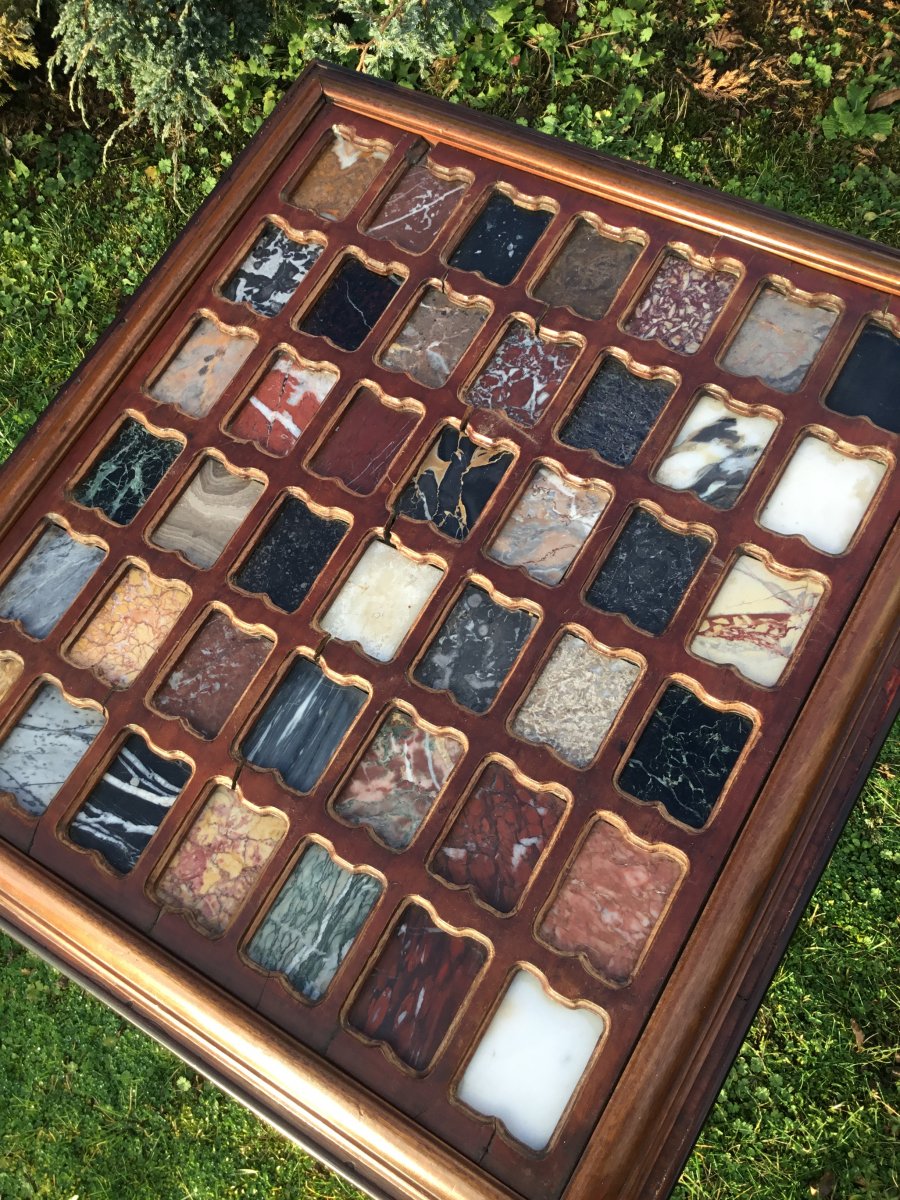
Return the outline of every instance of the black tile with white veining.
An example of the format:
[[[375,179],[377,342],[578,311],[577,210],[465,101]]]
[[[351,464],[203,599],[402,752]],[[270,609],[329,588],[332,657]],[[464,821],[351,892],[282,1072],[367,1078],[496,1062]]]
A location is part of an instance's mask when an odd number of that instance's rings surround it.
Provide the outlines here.
[[[478,272],[487,279],[502,285],[508,284],[513,280],[535,244],[549,224],[552,214],[546,211],[529,209],[515,203],[501,192],[495,192],[470,227],[450,259],[450,266],[461,270]]]
[[[222,293],[225,298],[236,303],[246,303],[262,316],[275,317],[290,299],[321,254],[323,248],[319,243],[298,241],[290,237],[279,226],[269,223],[223,287]]]
[[[305,598],[321,571],[347,531],[348,525],[342,521],[320,517],[296,497],[288,496],[279,508],[275,517],[264,531],[247,560],[234,577],[235,585],[244,591],[266,595],[274,605],[289,613],[295,611]]]
[[[698,830],[705,825],[751,733],[752,720],[740,713],[715,709],[704,703],[688,689],[671,683],[662,695],[618,779],[621,789],[639,801],[662,804],[673,819]]]
[[[438,530],[459,541],[466,538],[514,459],[510,452],[478,444],[452,426],[445,426],[397,501],[397,512],[414,520],[431,522]]]
[[[19,621],[25,632],[41,640],[51,632],[106,556],[104,548],[78,541],[56,523],[47,520],[44,530],[0,590],[0,619]]]
[[[98,509],[110,520],[121,525],[130,524],[156,488],[183,448],[179,439],[154,435],[139,421],[128,417],[72,492],[74,500],[85,507]]]
[[[586,594],[586,601],[597,609],[626,616],[637,627],[655,635],[663,633],[711,545],[707,538],[694,534],[682,534],[669,529],[647,510],[638,508],[630,517]]]
[[[506,607],[498,603],[481,587],[471,584],[466,587],[415,670],[415,678],[427,687],[448,692],[462,705],[478,713],[485,712],[491,705],[536,624],[537,618],[525,609]]]
[[[163,757],[154,752],[139,734],[131,734],[98,783],[76,813],[67,830],[68,838],[80,848],[99,852],[114,870],[123,874],[130,872],[190,777],[192,769],[184,762]]]
[[[613,465],[626,466],[633,460],[673,391],[673,383],[662,379],[645,379],[633,373],[617,357],[609,355],[604,359],[560,432],[561,441],[577,449],[591,451]]]
[[[311,791],[327,766],[339,744],[366,701],[367,695],[363,689],[334,681],[313,661],[302,656],[297,658],[280,682],[244,741],[241,752],[247,761],[261,768],[277,770],[289,787],[301,792]]]
[[[301,328],[304,333],[325,337],[342,349],[353,351],[360,346],[381,316],[402,283],[401,277],[394,275],[384,275],[370,270],[354,257],[348,257],[343,262],[303,322]]]
[[[884,326],[871,321],[866,324],[847,358],[825,400],[826,407],[849,416],[866,416],[875,424],[894,433],[900,433],[900,339]]]

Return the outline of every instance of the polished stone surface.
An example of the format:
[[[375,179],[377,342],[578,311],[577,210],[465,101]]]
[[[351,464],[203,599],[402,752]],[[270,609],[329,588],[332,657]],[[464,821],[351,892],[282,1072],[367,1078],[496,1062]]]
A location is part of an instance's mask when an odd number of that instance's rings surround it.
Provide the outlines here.
[[[157,899],[166,906],[184,914],[207,935],[218,936],[227,929],[255,886],[263,869],[286,835],[289,822],[285,814],[271,808],[258,808],[247,802],[239,792],[218,784],[208,797],[153,887]]]
[[[288,236],[279,226],[268,223],[258,238],[222,289],[223,296],[236,303],[246,303],[262,316],[275,317],[290,299],[321,254],[323,248],[319,243],[298,241]]]
[[[137,420],[127,418],[93,463],[90,469],[73,490],[73,498],[83,506],[100,510],[109,520],[121,525],[130,524],[156,488],[183,449],[181,440],[156,436]]]
[[[508,566],[521,568],[539,582],[552,586],[560,582],[609,502],[609,490],[600,484],[570,482],[550,467],[540,465],[515,504],[486,552],[492,558]]]
[[[414,1070],[425,1070],[430,1064],[467,999],[486,958],[484,946],[473,939],[449,934],[436,925],[428,912],[418,905],[410,904],[404,910],[357,994],[349,1013],[348,1024],[368,1038],[388,1045],[400,1060]]]
[[[360,386],[310,463],[311,469],[321,476],[336,478],[357,494],[368,495],[378,486],[396,456],[421,418],[421,413],[412,409],[385,404],[372,389]]]
[[[498,1118],[513,1138],[535,1151],[541,1151],[549,1144],[580,1082],[607,1025],[602,1015],[587,1007],[570,1008],[547,993],[539,980],[529,971],[518,969],[486,1027],[455,1091],[459,1099],[475,1111]]]
[[[604,460],[619,466],[626,466],[633,460],[673,391],[673,384],[665,379],[646,379],[631,372],[619,359],[610,355],[603,359],[559,433],[560,441],[577,449],[592,451]]]
[[[541,336],[520,321],[513,321],[485,366],[464,394],[465,402],[472,407],[503,412],[511,421],[528,428],[533,427],[541,418],[580,354],[581,348],[576,342]]]
[[[46,683],[40,686],[30,703],[0,745],[0,794],[9,794],[29,816],[38,817],[44,812],[89,748],[105,724],[105,716],[94,708],[72,705],[54,684]]]
[[[775,418],[739,414],[728,407],[725,402],[710,394],[702,394],[694,405],[666,455],[655,472],[656,480],[671,488],[692,491],[702,500],[719,509],[728,509],[735,503],[778,426]]]
[[[520,608],[508,608],[494,601],[483,588],[470,584],[465,589],[440,628],[414,672],[415,679],[431,689],[448,691],[459,704],[479,714],[490,707],[537,622],[532,613]]]
[[[403,282],[399,276],[381,274],[371,270],[354,256],[346,256],[303,321],[300,329],[307,334],[325,337],[340,348],[350,351],[358,349],[383,313]]]
[[[193,475],[188,485],[150,535],[150,540],[161,549],[177,552],[197,567],[205,569],[214,565],[263,492],[265,484],[257,479],[246,477],[231,470],[215,457],[208,455]]]
[[[798,389],[837,318],[837,312],[823,307],[808,305],[787,296],[773,287],[764,287],[739,325],[737,333],[722,359],[724,369],[738,376],[755,376],[772,388],[789,393]]]
[[[700,624],[690,647],[693,653],[712,662],[733,665],[749,680],[767,686],[775,685],[787,667],[824,592],[824,582],[811,574],[792,579],[770,571],[760,559],[741,553],[728,572]]]
[[[504,285],[511,283],[527,258],[531,250],[551,221],[552,215],[549,211],[529,209],[517,204],[503,193],[495,191],[469,228],[449,260],[449,265],[459,270],[478,272],[491,281]]]
[[[673,351],[685,354],[696,353],[737,283],[737,276],[731,272],[711,270],[693,265],[678,253],[667,253],[643,293],[625,327],[629,334],[638,338],[658,341]]]
[[[456,886],[470,888],[478,899],[500,913],[507,914],[515,909],[528,886],[543,853],[565,813],[566,803],[553,792],[536,792],[521,783],[501,765],[491,761],[483,771],[429,865],[435,874]]]
[[[661,804],[672,818],[692,828],[701,829],[707,822],[752,730],[750,718],[736,712],[715,710],[681,685],[670,684],[661,697],[617,781],[624,792],[643,802]]]
[[[196,321],[188,335],[155,381],[148,389],[151,396],[159,402],[174,405],[190,417],[199,418],[206,416],[217,402],[237,372],[256,347],[256,340],[247,334],[231,334],[224,332],[209,318],[201,318]]]
[[[457,540],[465,540],[514,459],[510,452],[477,443],[451,425],[445,425],[398,499],[396,512],[414,520],[428,521],[443,533]]]
[[[348,525],[342,521],[321,517],[296,497],[288,496],[279,507],[276,515],[258,539],[252,552],[235,576],[235,585],[248,592],[266,595],[274,605],[288,612],[293,612],[299,607],[348,529]]]
[[[390,240],[410,252],[417,253],[427,250],[458,205],[468,185],[464,180],[442,178],[421,161],[409,167],[399,179],[369,226],[367,232],[370,237]]]
[[[306,365],[287,353],[280,353],[247,400],[238,410],[228,430],[233,436],[255,443],[270,454],[283,457],[294,447],[337,381],[339,372],[325,364]]]
[[[547,745],[566,761],[579,768],[587,767],[591,763],[640,674],[640,668],[629,660],[596,650],[582,639],[572,634],[565,633],[538,676],[511,724],[513,732],[526,740]]]
[[[341,640],[358,644],[362,651],[378,661],[387,662],[395,656],[403,641],[443,578],[443,570],[429,563],[416,561],[397,547],[380,541],[371,541],[319,621],[322,630]]]
[[[696,534],[681,534],[666,527],[648,510],[638,507],[629,518],[586,594],[587,603],[600,610],[625,616],[637,627],[656,636],[664,632],[710,548],[709,539]]]
[[[464,750],[462,740],[450,734],[432,733],[421,726],[405,711],[396,708],[389,711],[366,750],[333,803],[333,812],[350,825],[365,825],[384,844],[395,850],[404,850],[411,842],[431,810]]]
[[[307,792],[313,788],[367,700],[367,693],[360,688],[335,682],[312,660],[299,655],[280,681],[244,741],[240,752],[247,761],[259,767],[278,771],[286,784],[296,791]]]
[[[225,613],[215,610],[194,635],[153,698],[154,707],[166,715],[181,718],[201,737],[212,738],[217,735],[271,651],[273,644],[269,638],[248,634],[233,624]]]
[[[348,214],[380,172],[389,155],[389,149],[384,143],[355,137],[352,131],[334,127],[331,137],[302,176],[288,198],[291,204],[312,211],[329,220],[339,220]]]
[[[810,435],[803,438],[796,447],[759,517],[759,524],[780,534],[804,536],[814,546],[828,554],[841,554],[848,548],[865,517],[887,469],[883,462],[867,457],[856,458],[836,449],[820,438]]]
[[[870,320],[863,328],[825,398],[826,407],[849,416],[866,416],[875,424],[894,433],[900,433],[900,339],[884,326]]]
[[[23,673],[24,667],[23,661],[13,653],[0,651],[0,702],[4,699]]]
[[[0,619],[18,621],[27,634],[35,638],[44,638],[52,631],[106,556],[105,549],[76,540],[65,529],[48,520],[43,531],[0,589]]]
[[[190,777],[191,769],[182,761],[165,758],[154,752],[140,735],[131,733],[100,780],[76,813],[66,831],[70,840],[82,849],[97,851],[116,872],[123,874],[131,871]]]
[[[554,259],[550,268],[534,291],[535,297],[552,306],[565,307],[588,319],[599,319],[605,314],[643,248],[640,243],[631,240],[619,241],[602,234],[588,221],[580,219]]]
[[[160,578],[142,568],[130,567],[66,653],[73,665],[89,670],[113,688],[124,689],[131,685],[168,636],[190,599],[190,590],[179,581]]]
[[[365,873],[354,873],[336,863],[322,846],[313,843],[305,850],[246,948],[246,956],[267,972],[281,976],[291,988],[312,1003],[318,1002],[325,994],[357,935],[379,899],[383,889],[379,880]]]
[[[426,288],[393,341],[382,353],[380,361],[388,369],[404,373],[428,387],[440,387],[445,384],[487,317],[490,310],[483,304],[462,304],[436,286]]]
[[[563,954],[583,954],[592,967],[607,979],[620,986],[629,983],[648,944],[660,926],[664,910],[686,872],[680,860],[664,848],[629,837],[619,826],[601,817],[594,821],[589,833],[561,879],[560,885],[538,928],[538,937]]]

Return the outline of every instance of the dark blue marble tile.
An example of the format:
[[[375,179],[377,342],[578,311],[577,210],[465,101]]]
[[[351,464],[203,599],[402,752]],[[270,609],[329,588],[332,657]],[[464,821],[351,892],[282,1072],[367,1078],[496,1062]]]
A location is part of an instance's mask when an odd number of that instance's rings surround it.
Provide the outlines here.
[[[616,357],[610,355],[604,359],[560,432],[561,441],[577,449],[592,451],[614,465],[625,466],[631,463],[673,391],[673,384],[661,379],[645,379],[634,374]]]
[[[322,253],[322,246],[314,242],[299,242],[291,238],[279,227],[270,223],[265,228],[253,246],[224,286],[222,293],[225,298],[237,303],[245,302],[263,316],[275,316],[281,311]]]
[[[470,227],[450,259],[450,265],[461,270],[478,272],[491,281],[504,285],[512,281],[522,266],[531,250],[550,222],[552,214],[546,211],[528,209],[516,204],[503,193],[495,192]]]
[[[895,337],[886,327],[870,321],[864,327],[825,400],[826,407],[849,416],[866,416],[875,424],[894,433],[900,433],[900,338]]]
[[[347,257],[331,279],[301,326],[303,332],[329,338],[336,346],[352,351],[359,347],[378,320],[402,283],[398,276],[379,274],[368,269],[356,257]]]
[[[183,443],[174,438],[162,438],[153,434],[138,421],[128,418],[106,446],[89,471],[73,490],[73,498],[81,505],[99,510],[112,521],[122,525],[130,524],[181,452]]]

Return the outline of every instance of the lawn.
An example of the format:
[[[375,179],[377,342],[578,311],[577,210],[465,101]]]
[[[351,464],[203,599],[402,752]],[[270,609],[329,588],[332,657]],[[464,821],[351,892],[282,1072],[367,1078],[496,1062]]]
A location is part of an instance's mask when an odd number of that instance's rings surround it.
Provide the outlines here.
[[[561,22],[565,3],[509,3],[423,75],[373,38],[327,42],[310,3],[284,3],[265,47],[236,66],[221,105],[224,123],[195,134],[177,154],[137,126],[114,142],[104,171],[102,148],[119,118],[94,95],[90,128],[36,75],[0,112],[0,317],[0,457],[11,451],[246,140],[309,52],[317,50],[473,106],[896,246],[900,243],[900,131],[870,117],[900,109],[878,101],[897,86],[893,29],[899,9],[891,0],[851,7],[810,0],[738,1],[730,10],[709,0],[631,0],[620,7],[590,0]],[[888,740],[711,1115],[676,1193],[678,1200],[900,1200],[900,1032],[897,865],[900,861],[900,729]],[[349,1197],[357,1194],[108,1010],[6,938],[0,939],[0,1200],[220,1200],[227,1197]]]

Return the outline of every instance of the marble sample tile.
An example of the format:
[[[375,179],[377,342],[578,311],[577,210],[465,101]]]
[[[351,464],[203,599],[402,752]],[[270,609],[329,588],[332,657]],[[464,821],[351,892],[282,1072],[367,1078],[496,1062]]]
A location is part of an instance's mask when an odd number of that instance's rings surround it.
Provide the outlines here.
[[[0,794],[10,795],[21,809],[31,817],[39,817],[45,811],[105,725],[105,715],[93,708],[77,706],[71,703],[54,684],[44,683],[39,688],[28,706],[0,745]]]
[[[804,536],[815,547],[829,554],[841,554],[848,548],[865,516],[887,470],[886,463],[870,457],[853,457],[835,448],[821,438],[810,435],[804,437],[795,448],[758,518],[761,525],[779,534]]]
[[[214,565],[264,490],[265,484],[258,479],[246,477],[230,469],[218,459],[209,455],[193,475],[189,484],[150,535],[150,541],[161,549],[177,552],[197,567],[205,569]]]
[[[350,871],[336,863],[321,845],[312,843],[303,853],[245,950],[247,958],[267,972],[281,976],[296,992],[314,1004],[322,999],[362,927],[381,896],[384,886],[368,873]]]
[[[540,336],[520,321],[513,321],[479,375],[467,389],[464,398],[467,405],[487,410],[500,411],[517,424],[530,428],[538,422],[572,368],[582,349],[576,342]]]
[[[477,1112],[498,1118],[511,1136],[534,1151],[541,1151],[549,1144],[577,1089],[607,1025],[603,1017],[590,1007],[571,1007],[552,997],[530,971],[518,969],[486,1027],[455,1091],[460,1101]]]
[[[190,599],[190,590],[177,580],[163,579],[142,568],[131,566],[126,572],[66,652],[66,657],[76,666],[89,670],[113,688],[124,689],[131,685],[168,636]]]
[[[657,481],[676,490],[689,490],[716,509],[728,509],[736,502],[765,449],[778,427],[778,421],[772,417],[739,414],[717,397],[705,393],[700,395],[655,473]]]
[[[578,768],[585,768],[591,763],[640,674],[640,667],[630,660],[599,651],[574,634],[565,633],[544,666],[514,718],[511,728],[515,734],[529,741],[547,745],[563,759]]]
[[[449,692],[459,704],[481,714],[489,709],[537,622],[537,617],[525,609],[505,607],[497,602],[481,587],[469,583],[446,618],[414,672],[415,679],[430,688]]]
[[[430,522],[436,529],[456,540],[465,540],[513,461],[513,453],[474,441],[453,426],[446,424],[397,500],[396,512],[413,520]]]
[[[310,463],[311,469],[321,476],[339,479],[351,490],[362,495],[369,495],[378,486],[392,462],[421,418],[421,413],[412,409],[383,403],[375,391],[364,386],[358,389]]]
[[[521,568],[539,582],[552,586],[560,582],[609,502],[610,492],[604,485],[590,483],[580,484],[569,481],[549,466],[540,466],[533,475],[486,552],[488,556],[508,566]]]
[[[183,449],[183,443],[176,438],[156,436],[140,422],[129,417],[122,424],[86,474],[73,489],[73,499],[85,507],[98,509],[110,520],[121,525],[130,524],[156,488]]]
[[[346,256],[303,321],[301,327],[302,331],[311,335],[326,337],[336,346],[349,351],[358,349],[377,322],[403,282],[400,276],[392,274],[382,274],[370,269],[354,256]]]
[[[400,1061],[415,1071],[424,1071],[429,1067],[466,1000],[486,960],[486,951],[482,944],[471,938],[450,934],[436,924],[428,911],[416,904],[410,904],[401,913],[379,955],[356,995],[347,1022],[367,1038],[388,1045]]]
[[[221,292],[225,298],[236,303],[246,303],[259,314],[269,317],[276,316],[284,307],[322,253],[323,245],[313,241],[298,241],[290,237],[278,225],[267,223],[261,234],[225,284]]]
[[[895,433],[900,433],[900,339],[884,326],[870,320],[864,327],[839,372],[824,401],[829,409],[850,416],[866,416],[876,425]]]
[[[358,644],[364,653],[381,662],[386,662],[392,659],[443,578],[444,572],[437,566],[411,558],[396,546],[379,541],[371,541],[319,621],[320,628],[339,640]]]
[[[643,250],[642,243],[631,240],[621,241],[602,234],[588,221],[580,219],[554,259],[551,267],[534,290],[535,297],[552,306],[567,307],[579,315],[589,319],[599,319],[604,316],[633,265]]]
[[[23,673],[24,663],[16,654],[0,651],[0,702],[4,699]]]
[[[710,548],[710,539],[697,534],[682,534],[669,529],[648,510],[638,507],[632,513],[586,594],[586,602],[602,611],[619,614],[627,618],[638,628],[656,636],[664,632]]]
[[[217,402],[238,371],[256,347],[256,340],[248,334],[223,332],[210,318],[202,317],[195,324],[172,358],[148,389],[150,395],[159,402],[173,405],[189,416],[198,419],[206,416]]]
[[[456,208],[468,186],[466,180],[441,177],[424,162],[419,162],[407,168],[375,215],[367,230],[368,236],[388,240],[413,253],[420,253],[430,248],[436,237]]]
[[[214,937],[225,932],[255,886],[265,866],[286,835],[289,823],[285,814],[273,808],[258,808],[244,800],[240,793],[220,784],[214,788],[153,886],[156,898],[167,907],[186,914],[203,932]]]
[[[618,466],[627,466],[633,460],[674,390],[674,385],[667,379],[647,379],[633,373],[615,356],[610,355],[604,358],[560,431],[560,441],[579,450],[591,451],[606,461]]]
[[[19,622],[26,633],[37,639],[45,638],[56,626],[106,556],[106,549],[79,541],[54,522],[46,520],[44,530],[0,589],[0,619]]]
[[[359,687],[334,681],[312,660],[299,655],[270,696],[258,718],[244,740],[241,753],[248,762],[261,768],[278,771],[287,786],[299,792],[309,792],[315,785],[368,698],[367,693]]]
[[[582,954],[596,971],[616,985],[629,984],[650,941],[660,924],[665,908],[685,873],[681,860],[663,849],[628,836],[620,827],[602,817],[595,820],[576,855],[561,878],[560,885],[537,927],[538,936],[561,954]]]
[[[194,635],[153,698],[153,706],[161,713],[184,720],[200,737],[211,739],[217,735],[270,653],[273,643],[269,638],[248,633],[234,624],[225,613],[215,609]]]
[[[487,279],[502,285],[510,284],[524,263],[530,252],[553,218],[551,213],[541,209],[530,209],[517,204],[502,192],[495,191],[469,228],[449,260],[449,265],[460,270],[478,272]]]
[[[681,254],[669,252],[665,255],[625,325],[626,331],[634,337],[658,341],[671,350],[685,354],[696,353],[737,283],[737,276],[729,271],[721,271],[693,265]]]
[[[519,782],[514,775],[495,761],[484,769],[430,863],[433,872],[453,885],[470,889],[476,897],[501,914],[512,913],[525,892],[541,857],[565,813],[566,805],[562,798],[549,791],[536,792]]]
[[[803,303],[767,285],[761,291],[742,320],[735,336],[722,359],[724,369],[736,375],[757,377],[770,387],[788,393],[796,391],[801,385],[811,365],[837,318],[835,310]]]
[[[350,825],[368,827],[381,842],[395,850],[406,849],[435,804],[444,786],[464,752],[464,746],[459,738],[447,733],[432,733],[420,725],[405,711],[395,708],[389,711],[362,757],[343,786],[332,806],[334,814]]]
[[[254,443],[272,455],[283,456],[291,451],[338,380],[338,372],[325,364],[305,364],[286,352],[275,357],[269,370],[237,411],[228,431],[232,436]]]
[[[244,591],[267,596],[273,605],[287,612],[296,611],[350,526],[343,521],[321,517],[295,496],[287,496],[279,507],[276,515],[258,539],[253,550],[235,576],[235,584]]]
[[[381,354],[380,363],[392,371],[404,372],[423,385],[435,388],[445,384],[489,315],[489,308],[483,304],[466,304],[456,301],[439,287],[428,286],[394,339]]]
[[[289,203],[316,213],[326,219],[336,221],[346,216],[379,174],[390,153],[390,147],[379,141],[371,141],[353,136],[353,131],[334,127],[331,138],[302,176],[288,197]]]
[[[774,686],[779,680],[797,647],[824,592],[824,581],[810,574],[791,579],[775,573],[760,560],[750,555],[742,554],[737,557],[701,621],[690,647],[693,653],[712,662],[733,665],[749,680],[767,686]]]
[[[673,683],[666,688],[618,778],[619,787],[629,795],[643,802],[661,804],[673,819],[698,830],[705,825],[752,731],[753,722],[741,713],[715,709],[704,703],[689,689]]]
[[[66,831],[69,840],[82,849],[98,852],[115,872],[122,874],[130,872],[191,776],[191,768],[182,761],[163,757],[153,751],[142,736],[134,733],[128,737],[100,780],[77,811]]]

